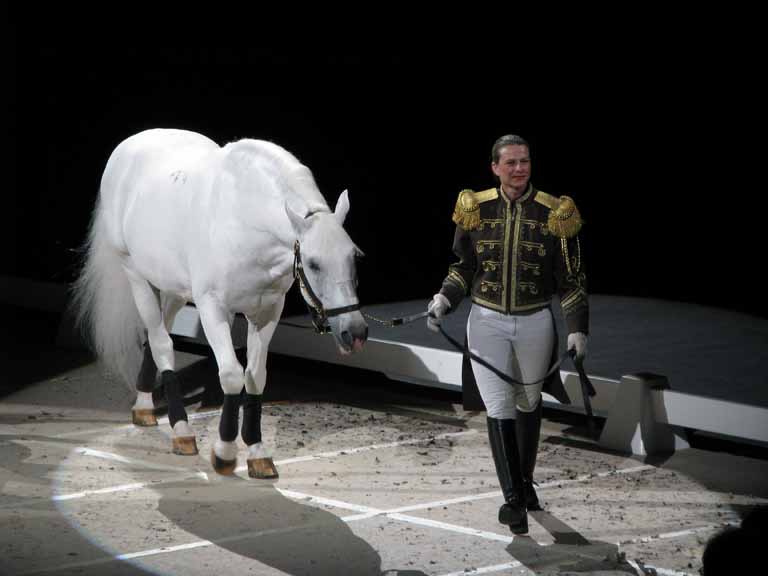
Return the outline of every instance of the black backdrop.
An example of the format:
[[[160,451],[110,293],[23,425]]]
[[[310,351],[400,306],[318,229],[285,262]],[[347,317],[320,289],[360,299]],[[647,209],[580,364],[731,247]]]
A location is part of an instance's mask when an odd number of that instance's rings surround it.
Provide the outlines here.
[[[112,149],[125,137],[149,127],[175,127],[200,131],[222,144],[243,137],[269,139],[287,148],[310,167],[332,207],[342,189],[349,188],[351,207],[347,229],[367,255],[360,271],[363,304],[432,296],[451,261],[452,209],[458,190],[493,186],[488,159],[493,140],[504,133],[519,133],[531,142],[535,185],[551,193],[574,196],[585,220],[584,234],[591,291],[689,301],[768,317],[762,286],[764,185],[747,174],[760,155],[754,135],[761,131],[756,55],[748,35],[724,48],[704,34],[681,42],[675,29],[624,37],[623,30],[590,35],[547,52],[529,43],[504,47],[490,40],[439,43],[432,39],[405,45],[395,34],[378,43],[240,42],[226,33],[146,36],[140,28],[114,36],[110,28],[59,26],[54,17],[42,22],[11,17],[6,36],[7,108],[12,166],[8,170],[1,274],[61,282],[72,280],[76,260],[72,251],[83,240],[104,165]],[[297,310],[298,299],[292,296],[289,310]]]

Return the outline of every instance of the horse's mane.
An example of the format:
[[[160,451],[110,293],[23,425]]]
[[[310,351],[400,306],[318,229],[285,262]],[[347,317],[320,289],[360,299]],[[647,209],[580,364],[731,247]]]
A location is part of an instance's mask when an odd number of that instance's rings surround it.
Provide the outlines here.
[[[318,189],[311,171],[289,152],[278,145],[268,141],[249,139],[243,139],[224,146],[225,164],[230,172],[241,175],[253,170],[257,170],[275,182],[274,190],[279,190],[285,193],[285,198],[297,212],[306,211],[307,214],[317,212],[330,212],[327,202]]]

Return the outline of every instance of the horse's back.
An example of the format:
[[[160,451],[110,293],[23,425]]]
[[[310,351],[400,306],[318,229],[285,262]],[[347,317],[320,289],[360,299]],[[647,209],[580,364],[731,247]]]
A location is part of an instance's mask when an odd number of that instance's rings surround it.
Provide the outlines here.
[[[170,129],[152,129],[138,133],[124,140],[115,148],[108,161],[102,179],[102,189],[112,190],[121,184],[128,184],[123,179],[129,176],[128,172],[149,172],[160,169],[167,164],[188,164],[205,155],[220,148],[217,144],[203,135],[189,131]]]
[[[186,182],[190,175],[200,169],[202,159],[219,150],[219,146],[214,142],[203,135],[188,131],[169,129],[152,129],[134,135],[124,140],[115,149],[108,160],[101,182],[101,198],[104,208],[115,215],[120,214],[124,216],[138,194],[148,195],[168,187],[182,194],[188,191],[178,184]]]
[[[213,140],[201,134],[187,130],[175,129],[149,129],[133,135],[125,139],[116,147],[115,152],[125,149],[133,153],[139,153],[147,151],[158,153],[177,150],[181,148],[200,148],[207,149],[220,147]]]

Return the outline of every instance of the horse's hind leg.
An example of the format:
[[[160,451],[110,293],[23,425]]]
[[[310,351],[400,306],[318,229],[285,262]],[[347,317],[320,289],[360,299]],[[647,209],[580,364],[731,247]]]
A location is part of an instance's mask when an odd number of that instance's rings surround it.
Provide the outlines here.
[[[248,447],[249,455],[247,462],[248,466],[249,476],[255,478],[278,478],[278,473],[273,461],[262,444],[261,429],[262,397],[266,382],[266,364],[268,347],[278,323],[283,305],[284,299],[272,310],[271,319],[260,330],[252,319],[248,318],[248,339],[247,343],[248,363],[246,370],[246,392],[243,407],[243,423],[241,433],[242,439]]]
[[[144,345],[144,350],[141,368],[137,380],[137,398],[132,411],[133,423],[138,426],[153,426],[158,424],[154,413],[153,392],[157,379],[158,370],[152,355],[151,349],[147,340]],[[160,298],[165,328],[169,332],[176,315],[187,302],[183,299],[163,293]]]
[[[132,410],[132,418],[134,425],[141,426],[157,426],[157,420],[154,412],[154,408],[152,396],[157,374],[157,367],[152,356],[152,353],[148,342],[145,342],[141,368],[137,380],[137,398]]]
[[[173,430],[173,451],[178,454],[192,455],[197,453],[195,437],[188,423],[181,392],[181,384],[174,370],[174,354],[172,341],[166,328],[161,307],[155,292],[148,282],[129,267],[124,267],[129,280],[138,311],[147,329],[149,346],[157,368],[160,372],[168,403],[168,413],[170,424]]]

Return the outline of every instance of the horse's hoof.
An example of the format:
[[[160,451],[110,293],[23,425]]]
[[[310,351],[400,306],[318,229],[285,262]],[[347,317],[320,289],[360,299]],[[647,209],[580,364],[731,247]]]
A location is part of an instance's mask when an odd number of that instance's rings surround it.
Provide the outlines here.
[[[260,479],[271,479],[278,478],[278,473],[274,464],[272,458],[267,457],[265,458],[256,458],[247,460],[249,477]]]
[[[132,421],[134,425],[143,427],[152,426],[157,426],[158,422],[153,409],[132,409]]]
[[[194,455],[198,454],[195,436],[180,436],[178,437],[173,437],[173,453],[179,455]]]
[[[218,474],[223,475],[233,475],[236,468],[237,461],[236,459],[230,460],[226,460],[222,459],[216,455],[214,450],[212,447],[211,452],[211,463],[214,469]]]

